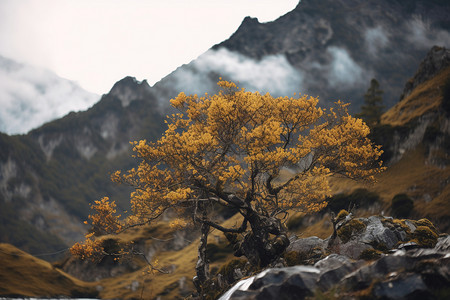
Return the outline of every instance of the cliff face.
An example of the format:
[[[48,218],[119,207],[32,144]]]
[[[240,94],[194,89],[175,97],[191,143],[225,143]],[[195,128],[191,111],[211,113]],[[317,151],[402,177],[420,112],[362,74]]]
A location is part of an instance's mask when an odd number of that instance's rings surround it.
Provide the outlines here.
[[[426,148],[427,162],[445,168],[449,165],[448,147],[450,140],[450,120],[449,115],[445,108],[444,90],[450,81],[450,50],[440,47],[433,47],[422,62],[414,76],[406,83],[401,101],[383,115],[381,121],[383,126],[375,128],[376,134],[386,129],[385,136],[386,149],[390,154],[390,164],[394,163],[400,160],[405,152],[416,148],[420,146]]]

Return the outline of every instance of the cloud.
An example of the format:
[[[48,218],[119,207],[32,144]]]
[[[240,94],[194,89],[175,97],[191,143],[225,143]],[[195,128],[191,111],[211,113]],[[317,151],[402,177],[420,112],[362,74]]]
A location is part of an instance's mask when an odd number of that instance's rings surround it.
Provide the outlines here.
[[[224,48],[216,50],[209,50],[188,65],[183,66],[173,73],[176,82],[176,88],[189,94],[202,94],[206,92],[214,91],[216,82],[215,81],[218,76],[235,81],[239,86],[251,91],[258,91],[262,93],[268,92],[274,96],[292,95],[301,91],[303,87],[303,74],[289,63],[284,55],[274,55],[266,56],[260,60],[256,60],[235,52],[230,51]]]
[[[388,45],[389,41],[389,39],[384,30],[379,26],[378,27],[372,28],[367,29],[365,33],[365,44],[369,54],[376,58],[377,55],[379,50],[384,48]]]
[[[46,122],[59,118],[71,111],[85,110],[94,104],[99,99],[98,95],[87,92],[79,87],[76,83],[59,77],[55,74],[46,70],[18,63],[0,56],[0,104],[2,108],[0,111],[0,131],[10,134],[21,134],[39,126]]]
[[[450,45],[450,32],[431,26],[430,22],[424,19],[419,16],[415,16],[411,21],[407,23],[407,27],[410,33],[407,36],[408,41],[415,44],[416,47],[423,49],[429,49],[435,45],[449,47]]]
[[[331,63],[325,67],[328,69],[327,75],[329,83],[331,87],[341,89],[350,87],[360,83],[366,82],[363,70],[352,58],[348,52],[345,49],[333,46],[327,48],[327,52],[331,55]]]

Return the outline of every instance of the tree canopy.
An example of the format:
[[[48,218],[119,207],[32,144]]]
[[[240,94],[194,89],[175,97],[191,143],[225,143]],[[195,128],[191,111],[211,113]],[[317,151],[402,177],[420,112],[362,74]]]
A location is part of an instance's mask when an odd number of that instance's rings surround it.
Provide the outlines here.
[[[100,233],[115,233],[130,227],[151,223],[169,209],[188,219],[201,225],[204,234],[212,227],[229,234],[242,234],[241,246],[236,255],[244,255],[254,264],[267,265],[283,252],[289,243],[285,228],[279,220],[287,210],[297,210],[307,213],[319,211],[326,205],[325,198],[330,195],[329,178],[334,175],[370,180],[382,169],[379,157],[382,151],[367,138],[370,130],[363,121],[349,115],[345,104],[338,101],[333,109],[325,110],[318,107],[319,99],[305,95],[275,98],[270,95],[246,91],[237,87],[234,83],[222,80],[217,83],[222,88],[218,94],[201,96],[180,94],[170,102],[180,112],[167,117],[167,131],[157,142],[149,142],[144,140],[133,142],[135,156],[139,163],[137,167],[123,173],[119,170],[112,176],[114,181],[128,183],[136,188],[131,195],[132,212],[126,219],[120,220],[115,213],[114,203],[105,198],[95,204],[96,213],[89,218]],[[224,228],[211,217],[208,209],[214,205],[232,207],[243,216],[242,224],[232,228]],[[85,244],[76,244],[75,253],[86,253],[83,249],[96,244],[89,236]],[[291,170],[292,175],[286,179],[280,175],[283,169]]]
[[[384,92],[380,89],[380,85],[378,81],[373,78],[370,83],[370,86],[367,91],[364,95],[364,103],[361,108],[361,113],[356,116],[361,118],[372,128],[380,123],[381,116],[383,112],[384,107],[382,104],[383,100],[382,96]]]

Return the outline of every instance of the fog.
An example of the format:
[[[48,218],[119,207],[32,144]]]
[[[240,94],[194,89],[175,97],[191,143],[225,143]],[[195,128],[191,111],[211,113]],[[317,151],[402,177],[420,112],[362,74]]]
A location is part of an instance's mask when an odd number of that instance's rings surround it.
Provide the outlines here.
[[[172,74],[173,78],[176,82],[175,87],[178,91],[182,91],[188,94],[200,94],[213,91],[216,83],[215,80],[220,76],[226,79],[231,79],[239,86],[251,91],[258,91],[262,93],[268,92],[275,96],[288,95],[292,95],[303,90],[303,74],[292,66],[287,60],[284,55],[273,55],[267,56],[260,60],[251,59],[239,53],[230,51],[224,48],[216,50],[209,50],[188,65],[183,66]]]
[[[94,104],[99,99],[98,95],[87,92],[79,87],[76,83],[59,77],[55,74],[47,70],[23,64],[20,64],[0,56],[0,104],[2,108],[0,111],[0,131],[9,134],[22,134],[47,122],[63,116],[71,111],[76,111],[85,110]]]

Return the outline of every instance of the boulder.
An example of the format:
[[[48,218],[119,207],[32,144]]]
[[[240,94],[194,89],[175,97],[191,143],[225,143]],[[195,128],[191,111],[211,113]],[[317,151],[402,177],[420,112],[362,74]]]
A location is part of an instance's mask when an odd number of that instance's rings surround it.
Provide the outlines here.
[[[384,255],[380,259],[370,262],[366,262],[362,260],[354,260],[342,255],[332,254],[321,260],[313,266],[297,266],[286,268],[268,269],[257,275],[239,282],[219,299],[223,300],[235,299],[305,299],[305,297],[315,297],[318,291],[327,292],[335,286],[340,286],[335,291],[335,297],[345,299],[352,295],[364,294],[370,299],[439,299],[438,295],[448,295],[450,283],[450,251],[440,251],[436,249],[422,249],[398,250],[393,253]]]
[[[399,240],[397,236],[401,234],[395,234],[392,230],[385,226],[381,221],[384,217],[372,216],[368,218],[360,219],[362,222],[366,224],[366,229],[361,235],[356,237],[359,242],[367,244],[381,244],[385,245],[389,249],[393,248]]]
[[[438,238],[438,241],[435,247],[436,250],[439,251],[450,251],[450,235],[446,235],[446,236]]]
[[[284,299],[288,300],[303,299],[307,296],[312,296],[316,287],[316,282],[320,272],[319,269],[308,266],[296,266],[284,268],[274,269],[269,269],[255,276],[240,282],[222,296],[219,300],[229,300],[252,299],[257,300]]]
[[[324,249],[326,245],[324,241],[316,236],[312,236],[312,237],[296,239],[297,240],[292,241],[286,250],[287,252],[292,251],[308,254],[310,253],[316,248]]]

